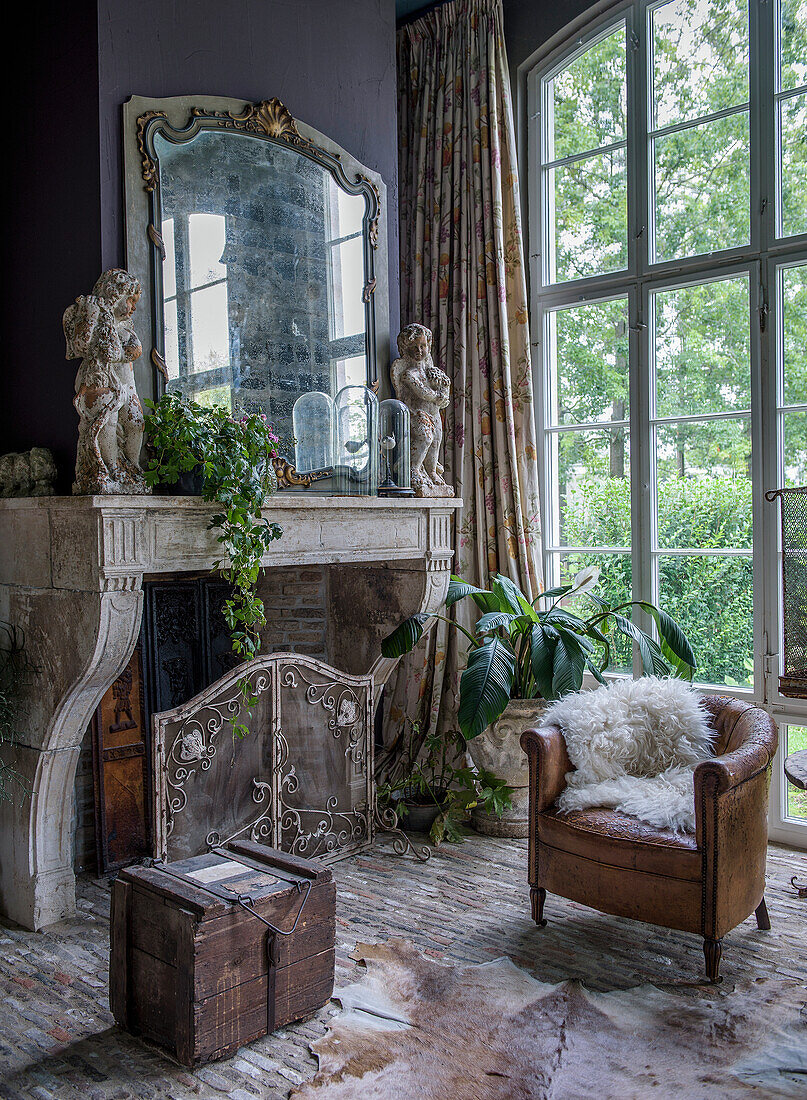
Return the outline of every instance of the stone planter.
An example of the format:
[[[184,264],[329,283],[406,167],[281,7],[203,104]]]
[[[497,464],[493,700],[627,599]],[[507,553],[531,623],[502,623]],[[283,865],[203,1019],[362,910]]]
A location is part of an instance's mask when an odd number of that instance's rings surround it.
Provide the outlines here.
[[[520,745],[520,737],[523,731],[538,724],[541,714],[548,704],[542,699],[515,699],[510,701],[499,719],[468,744],[468,750],[475,765],[490,771],[503,780],[513,789],[512,806],[500,819],[478,808],[472,812],[472,824],[477,831],[486,835],[517,838],[525,838],[528,834],[528,760]]]

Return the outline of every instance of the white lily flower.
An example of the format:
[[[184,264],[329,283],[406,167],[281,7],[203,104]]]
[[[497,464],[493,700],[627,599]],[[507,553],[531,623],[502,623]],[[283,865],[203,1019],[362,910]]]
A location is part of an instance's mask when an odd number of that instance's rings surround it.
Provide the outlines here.
[[[592,590],[598,583],[601,571],[599,567],[592,565],[586,567],[577,574],[574,579],[572,593],[576,595],[584,594]]]

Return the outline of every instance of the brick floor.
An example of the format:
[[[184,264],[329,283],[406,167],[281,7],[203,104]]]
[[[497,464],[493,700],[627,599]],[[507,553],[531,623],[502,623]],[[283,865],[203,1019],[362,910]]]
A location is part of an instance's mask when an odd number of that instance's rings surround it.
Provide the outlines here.
[[[699,937],[606,916],[551,895],[547,901],[548,927],[538,930],[529,918],[525,843],[471,836],[462,846],[443,846],[426,866],[395,856],[386,845],[337,865],[337,987],[353,977],[350,955],[357,942],[377,941],[392,933],[406,935],[434,958],[477,962],[505,954],[544,982],[577,977],[591,989],[606,990],[648,982],[687,986],[701,977],[703,961]],[[310,1019],[243,1048],[233,1057],[190,1072],[114,1026],[107,1002],[108,923],[109,894],[90,879],[79,879],[79,916],[39,935],[0,925],[0,1098],[123,1100],[130,1098],[221,1098],[286,1097],[291,1086],[313,1075],[317,1067],[307,1045],[324,1032],[332,1004]],[[770,933],[758,932],[753,917],[728,935],[724,943],[722,992],[730,990],[736,981],[775,973],[807,980],[807,901],[800,901],[788,885],[793,873],[807,880],[807,856],[774,844],[769,848],[767,900],[773,926]]]

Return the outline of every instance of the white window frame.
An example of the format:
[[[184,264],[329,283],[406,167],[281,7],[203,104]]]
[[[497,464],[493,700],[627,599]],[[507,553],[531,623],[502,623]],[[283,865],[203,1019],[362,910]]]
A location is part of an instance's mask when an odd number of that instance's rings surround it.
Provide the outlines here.
[[[629,300],[630,430],[632,521],[632,572],[635,594],[654,600],[652,559],[656,551],[650,538],[654,516],[653,483],[649,301],[651,292],[748,272],[750,314],[754,625],[753,629],[754,687],[750,689],[718,687],[720,693],[754,701],[772,714],[780,725],[807,726],[807,700],[786,699],[779,692],[781,562],[778,507],[765,502],[764,491],[782,485],[779,464],[779,370],[782,326],[776,271],[782,266],[807,260],[807,234],[778,238],[778,105],[774,53],[780,14],[779,0],[750,0],[750,244],[717,253],[655,263],[650,263],[650,78],[648,58],[650,12],[665,0],[619,0],[609,5],[595,5],[599,14],[584,24],[582,18],[525,63],[527,203],[529,238],[533,363],[542,493],[542,530],[552,533],[548,420],[549,381],[546,349],[549,310],[627,295]],[[540,148],[545,82],[624,21],[626,38],[628,209],[626,270],[562,283],[548,284],[548,226]],[[769,824],[770,837],[807,848],[807,823],[787,818],[782,736],[773,772]],[[547,541],[543,551],[546,574],[559,548]]]

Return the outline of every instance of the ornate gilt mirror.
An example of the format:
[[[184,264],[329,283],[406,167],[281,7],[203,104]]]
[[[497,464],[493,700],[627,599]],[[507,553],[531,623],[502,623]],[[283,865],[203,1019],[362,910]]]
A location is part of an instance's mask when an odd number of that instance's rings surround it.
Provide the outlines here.
[[[295,447],[293,408],[301,396],[316,391],[333,398],[346,385],[378,386],[380,350],[389,348],[385,234],[380,225],[384,196],[384,182],[328,139],[295,120],[277,98],[253,105],[201,96],[158,101],[134,97],[125,104],[126,160],[127,265],[142,281],[149,308],[139,312],[151,321],[151,331],[140,334],[144,348],[150,348],[151,379],[139,378],[146,396],[176,389],[202,403],[225,405],[235,416],[254,411],[264,413],[281,440],[280,452],[288,461],[279,467],[281,487],[308,485],[331,472],[320,468],[295,469],[295,454],[316,452]]]

